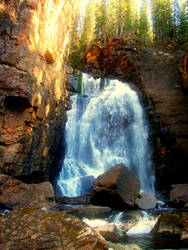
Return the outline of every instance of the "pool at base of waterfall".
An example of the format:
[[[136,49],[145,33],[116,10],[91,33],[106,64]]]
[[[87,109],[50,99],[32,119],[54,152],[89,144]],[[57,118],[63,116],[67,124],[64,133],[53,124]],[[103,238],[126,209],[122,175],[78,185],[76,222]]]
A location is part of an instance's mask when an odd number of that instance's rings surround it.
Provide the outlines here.
[[[159,235],[157,234],[147,234],[129,235],[126,245],[127,244],[135,244],[144,250],[161,249],[166,249],[164,250],[171,249],[178,249],[176,250],[184,249],[188,249],[188,244],[186,244],[181,241],[179,236],[177,235],[166,233],[164,233]]]
[[[132,249],[131,246],[135,245],[139,248],[145,250],[159,249],[163,249],[167,250],[174,249],[180,250],[181,249],[188,249],[188,244],[181,241],[179,236],[172,234],[168,233],[156,234],[150,233],[156,223],[159,217],[159,213],[153,213],[152,211],[130,210],[128,211],[120,212],[116,212],[108,218],[104,219],[93,219],[83,218],[83,221],[89,225],[97,230],[97,227],[103,225],[108,229],[108,225],[114,224],[121,230],[126,231],[127,236],[126,240],[122,241],[116,242],[117,246],[120,245],[122,248],[128,246]]]

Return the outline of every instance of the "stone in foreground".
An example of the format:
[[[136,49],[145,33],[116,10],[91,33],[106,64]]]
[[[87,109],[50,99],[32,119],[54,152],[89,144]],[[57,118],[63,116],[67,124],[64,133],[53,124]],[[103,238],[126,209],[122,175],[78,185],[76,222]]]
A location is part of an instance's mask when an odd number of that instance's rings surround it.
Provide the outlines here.
[[[188,212],[181,211],[177,211],[175,212],[165,212],[160,215],[152,231],[152,233],[170,233],[175,235],[179,235],[181,240],[185,243],[188,244]]]
[[[108,241],[114,242],[115,243],[122,242],[126,242],[127,238],[126,232],[122,231],[119,227],[114,224],[109,224],[105,225],[100,225],[94,228],[97,231]]]
[[[151,194],[147,192],[143,192],[136,198],[135,203],[140,209],[154,209],[156,207],[157,203],[157,202],[156,198],[151,195]]]
[[[136,175],[127,167],[121,163],[111,168],[103,174],[98,177],[94,180],[94,192],[92,193],[91,202],[94,204],[108,206],[114,208],[118,208],[133,207],[135,203],[135,199],[138,197],[140,190],[140,182]]]
[[[84,223],[79,219],[73,216],[65,214],[65,212],[59,213],[52,211],[43,209],[39,209],[32,207],[26,207],[19,210],[15,210],[1,217],[1,223],[0,232],[1,238],[0,245],[0,249],[8,250],[11,249],[47,249],[56,250],[63,249],[98,250],[108,249],[105,245],[106,241],[96,232],[91,228]]]

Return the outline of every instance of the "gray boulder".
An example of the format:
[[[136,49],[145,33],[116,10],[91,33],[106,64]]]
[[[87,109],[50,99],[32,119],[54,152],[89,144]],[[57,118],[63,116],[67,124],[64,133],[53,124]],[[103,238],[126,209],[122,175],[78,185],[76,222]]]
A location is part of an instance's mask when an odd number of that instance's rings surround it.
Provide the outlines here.
[[[143,192],[136,198],[135,203],[140,209],[154,209],[156,207],[157,203],[157,199],[150,194],[150,193],[147,192]]]

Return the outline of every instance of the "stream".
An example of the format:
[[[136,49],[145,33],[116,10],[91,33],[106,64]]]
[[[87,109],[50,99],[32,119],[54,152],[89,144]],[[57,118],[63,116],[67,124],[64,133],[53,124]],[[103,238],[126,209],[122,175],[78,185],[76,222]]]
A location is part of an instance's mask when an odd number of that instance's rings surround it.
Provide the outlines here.
[[[71,97],[72,103],[72,109],[67,112],[68,120],[65,131],[66,149],[65,156],[58,182],[58,186],[62,196],[73,197],[89,194],[93,187],[93,180],[98,176],[116,164],[123,163],[132,170],[139,177],[141,184],[141,189],[155,195],[155,188],[154,190],[155,178],[151,159],[152,151],[148,142],[148,125],[143,108],[137,93],[128,83],[124,83],[118,80],[96,79],[83,73],[82,82],[81,94],[76,94]],[[106,225],[109,223],[113,223],[120,227],[126,226],[126,232],[128,236],[126,244],[136,244],[142,249],[179,249],[183,247],[179,239],[173,236],[165,235],[158,236],[150,233],[159,216],[160,212],[153,214],[149,212],[138,210],[132,211],[114,212],[110,217],[102,219],[96,219],[82,218],[88,225],[95,227],[98,225]]]

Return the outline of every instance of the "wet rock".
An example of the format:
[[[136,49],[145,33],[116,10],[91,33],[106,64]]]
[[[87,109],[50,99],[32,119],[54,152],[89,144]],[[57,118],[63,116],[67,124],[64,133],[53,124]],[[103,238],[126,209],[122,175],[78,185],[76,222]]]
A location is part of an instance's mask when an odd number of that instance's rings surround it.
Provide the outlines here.
[[[74,215],[81,217],[94,218],[105,218],[111,215],[112,211],[112,209],[108,207],[94,206],[82,206],[78,207],[71,207],[70,211],[68,212]]]
[[[56,202],[64,204],[77,205],[86,205],[91,204],[90,199],[90,195],[82,195],[84,196],[70,197],[60,196],[56,196]]]
[[[11,249],[51,249],[55,250],[64,249],[78,249],[82,250],[91,249],[98,249],[96,250],[108,249],[105,244],[106,242],[98,233],[84,223],[79,219],[73,216],[68,215],[64,212],[59,213],[54,211],[41,209],[32,207],[24,207],[19,210],[15,210],[1,217],[1,223],[0,232],[1,238],[0,245],[0,249],[8,250]]]
[[[135,203],[135,199],[136,199],[140,191],[140,182],[139,180],[133,172],[129,168],[122,164],[118,164],[108,170],[103,174],[96,178],[94,182],[94,192],[93,192],[91,197],[91,201],[93,204],[97,204],[106,205],[106,206],[119,208],[122,207],[133,207]]]
[[[150,194],[151,193],[145,192],[140,193],[142,194],[138,194],[140,195],[136,198],[135,203],[140,209],[154,209],[156,207],[157,203],[157,199]]]
[[[120,242],[126,242],[127,238],[126,232],[122,231],[119,227],[114,224],[108,224],[104,225],[100,225],[96,227],[93,228],[100,233],[107,241],[110,241],[115,243]]]
[[[188,201],[188,184],[177,184],[172,186],[172,190],[170,192],[170,202],[172,206],[179,207],[184,207]]]
[[[52,202],[54,197],[54,193],[52,185],[48,182],[44,182],[37,184],[26,184],[22,182],[21,181],[10,177],[6,175],[1,174],[0,177],[0,206],[2,206],[10,209],[18,207],[26,206],[30,204],[36,204],[37,206],[41,206],[51,201]]]
[[[152,233],[170,233],[175,235],[179,235],[181,239],[187,242],[188,222],[188,212],[185,212],[177,211],[175,212],[165,212],[161,214],[152,231]]]

